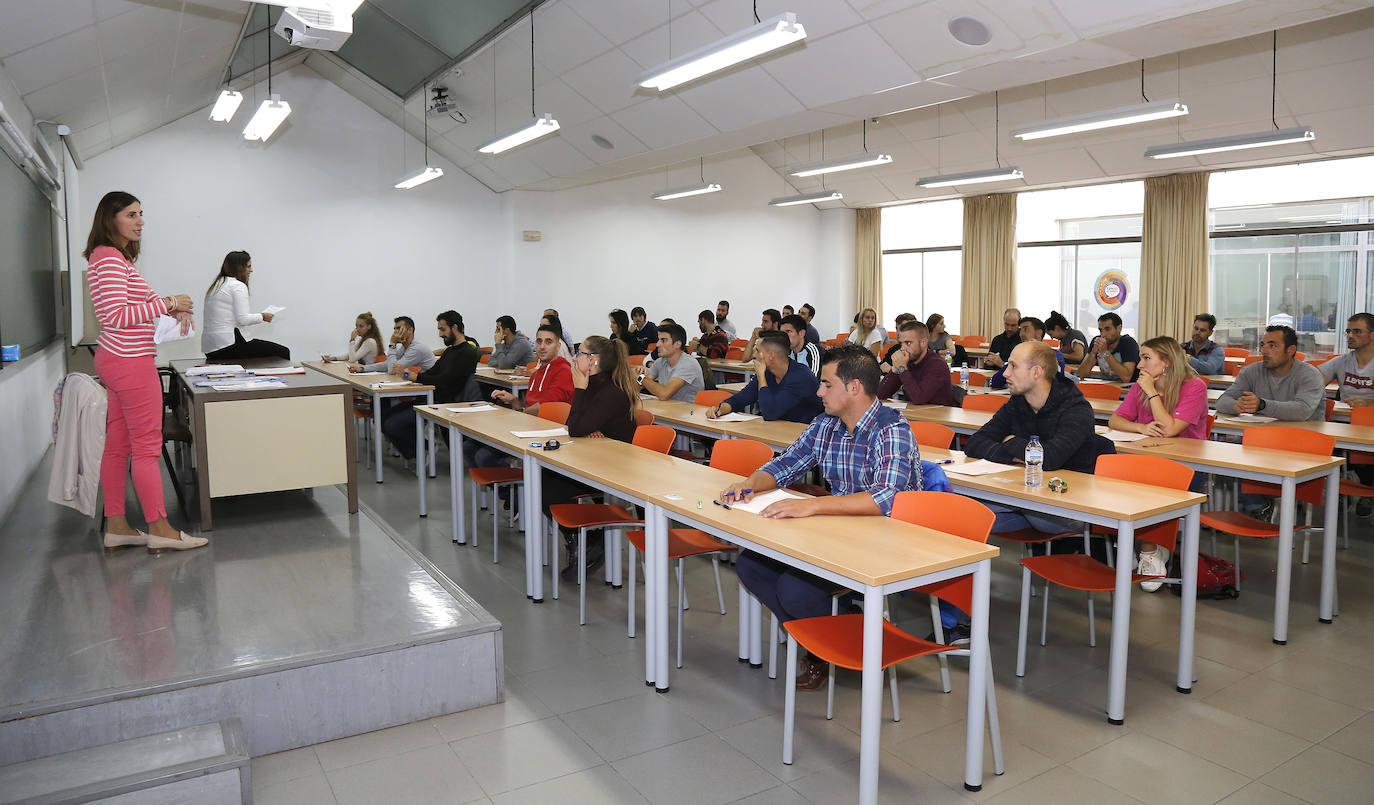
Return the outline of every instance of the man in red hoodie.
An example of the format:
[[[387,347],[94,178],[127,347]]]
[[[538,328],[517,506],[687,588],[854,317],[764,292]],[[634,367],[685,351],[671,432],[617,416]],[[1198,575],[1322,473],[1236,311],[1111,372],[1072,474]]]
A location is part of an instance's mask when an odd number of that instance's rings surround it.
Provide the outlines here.
[[[541,325],[536,333],[535,342],[535,353],[540,365],[531,373],[530,382],[523,401],[517,396],[506,390],[493,391],[491,397],[496,401],[535,416],[541,404],[554,401],[572,403],[573,389],[571,366],[568,360],[558,355],[559,333],[550,325]]]

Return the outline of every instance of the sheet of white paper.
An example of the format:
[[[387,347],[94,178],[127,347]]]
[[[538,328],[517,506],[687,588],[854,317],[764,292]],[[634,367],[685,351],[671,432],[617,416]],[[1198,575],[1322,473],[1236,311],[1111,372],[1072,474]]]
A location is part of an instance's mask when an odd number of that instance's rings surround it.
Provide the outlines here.
[[[899,410],[904,410],[908,404],[902,401],[884,401],[882,404],[883,406]]]
[[[362,372],[352,373],[356,377],[381,376],[388,376],[389,372],[379,371],[371,371],[367,372]]]
[[[748,512],[758,514],[766,507],[777,501],[803,497],[784,490],[776,489],[768,492],[753,496],[749,501],[730,504],[730,508]]]
[[[383,381],[381,382],[374,382],[370,384],[370,388],[380,390],[409,386],[414,384],[409,381]]]
[[[1245,424],[1263,423],[1279,421],[1276,419],[1278,418],[1252,414],[1241,414],[1235,415],[1218,416],[1216,421],[1220,423]]]
[[[1002,464],[984,460],[976,460],[971,462],[943,465],[942,469],[947,473],[974,476],[988,475],[1015,469],[1013,465]]]
[[[498,407],[490,404],[478,404],[459,407],[446,407],[444,410],[451,412],[477,412],[498,410]]]
[[[1098,426],[1096,432],[1114,442],[1133,442],[1147,438],[1147,434],[1139,433],[1126,432]]]
[[[569,432],[564,427],[542,430],[520,430],[512,431],[512,434],[520,438],[530,438],[547,439],[562,436],[568,436]]]
[[[283,306],[269,305],[262,312],[275,316],[279,313],[287,309]]]
[[[275,379],[264,379],[260,380],[248,379],[247,380],[231,381],[210,384],[210,388],[216,391],[247,391],[281,387],[285,384]]]
[[[217,374],[240,373],[244,371],[242,366],[229,364],[208,364],[192,367],[186,370],[187,376],[196,376],[210,374]]]
[[[721,422],[743,422],[761,419],[760,415],[732,412],[732,413],[717,417],[714,421]]]
[[[186,334],[180,332],[181,322],[172,316],[161,316],[157,319],[154,335],[154,343],[158,344],[187,339],[195,335],[194,323],[188,330]]]
[[[305,368],[298,366],[292,366],[290,367],[264,368],[251,370],[255,376],[271,376],[280,375],[305,374]]]

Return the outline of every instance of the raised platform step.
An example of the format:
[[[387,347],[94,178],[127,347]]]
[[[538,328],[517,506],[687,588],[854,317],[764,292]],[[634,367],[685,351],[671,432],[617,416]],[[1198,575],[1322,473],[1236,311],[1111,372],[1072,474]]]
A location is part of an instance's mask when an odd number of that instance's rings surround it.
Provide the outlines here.
[[[69,803],[213,803],[217,805],[249,805],[251,801],[250,760],[241,723],[235,718],[204,724],[31,760],[0,768],[0,802],[4,805],[65,805]]]

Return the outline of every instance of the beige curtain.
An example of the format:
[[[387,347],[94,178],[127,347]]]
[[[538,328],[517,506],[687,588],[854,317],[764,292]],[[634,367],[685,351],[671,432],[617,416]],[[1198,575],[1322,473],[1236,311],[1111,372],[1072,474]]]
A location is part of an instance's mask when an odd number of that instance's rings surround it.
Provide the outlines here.
[[[880,230],[881,208],[861,208],[856,211],[856,246],[855,269],[857,311],[869,307],[877,311],[879,324],[885,321],[882,306],[882,256]]]
[[[990,338],[1002,331],[1002,315],[1005,308],[1012,307],[1015,287],[1016,229],[1016,193],[968,197],[964,199],[962,260],[962,293],[960,335],[980,334]]]
[[[1206,216],[1209,174],[1204,172],[1146,178],[1145,190],[1140,283],[1139,341],[1166,334],[1183,341],[1190,336],[1192,317],[1208,309],[1208,242]]]

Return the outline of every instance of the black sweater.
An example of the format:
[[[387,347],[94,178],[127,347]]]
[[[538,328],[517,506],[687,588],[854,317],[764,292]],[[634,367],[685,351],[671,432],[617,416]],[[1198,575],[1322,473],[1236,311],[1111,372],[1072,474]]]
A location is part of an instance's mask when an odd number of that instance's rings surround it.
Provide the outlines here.
[[[1036,413],[1022,395],[1014,396],[996,412],[989,422],[969,439],[966,449],[967,456],[1005,463],[1022,462],[1030,435],[1037,435],[1044,449],[1043,470],[1050,471],[1065,470],[1093,473],[1098,454],[1115,452],[1109,440],[1096,435],[1093,409],[1072,381],[1057,373],[1046,404]]]
[[[599,430],[605,437],[627,442],[632,442],[636,426],[629,399],[624,391],[614,385],[609,375],[600,373],[590,376],[587,389],[575,389],[566,426],[571,437],[583,437]]]
[[[451,403],[459,400],[468,381],[473,374],[480,358],[480,351],[470,342],[465,341],[445,349],[432,367],[419,373],[415,382],[435,386],[434,398],[436,403]]]

